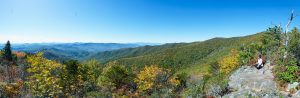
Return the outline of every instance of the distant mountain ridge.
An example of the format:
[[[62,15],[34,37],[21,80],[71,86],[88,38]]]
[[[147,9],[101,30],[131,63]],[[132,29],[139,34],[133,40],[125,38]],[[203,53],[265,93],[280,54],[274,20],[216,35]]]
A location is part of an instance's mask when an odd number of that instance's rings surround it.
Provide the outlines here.
[[[49,59],[71,59],[82,60],[88,56],[99,52],[115,50],[125,48],[131,48],[136,47],[143,46],[146,44],[142,43],[143,44],[135,43],[26,43],[22,44],[12,44],[12,47],[13,51],[20,51],[30,53],[44,52],[44,56]],[[5,44],[1,44],[0,47],[2,49],[4,45]],[[148,43],[147,45],[153,45],[149,43]]]
[[[178,47],[180,46],[187,45],[187,43],[169,43],[167,44],[151,46],[149,45],[139,47],[135,47],[120,49],[116,50],[108,51],[99,52],[88,57],[87,59],[94,59],[98,60],[102,62],[106,62],[111,60],[115,60],[120,58],[133,57],[137,56],[150,54],[153,53],[167,49],[172,48]]]

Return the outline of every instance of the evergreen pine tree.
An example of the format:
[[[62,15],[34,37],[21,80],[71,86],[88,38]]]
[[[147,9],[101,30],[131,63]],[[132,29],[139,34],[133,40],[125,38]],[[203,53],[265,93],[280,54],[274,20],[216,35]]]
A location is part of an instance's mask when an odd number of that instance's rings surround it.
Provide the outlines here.
[[[11,47],[10,42],[11,41],[7,41],[7,42],[3,50],[4,53],[3,58],[4,60],[11,61],[13,60],[12,55]]]

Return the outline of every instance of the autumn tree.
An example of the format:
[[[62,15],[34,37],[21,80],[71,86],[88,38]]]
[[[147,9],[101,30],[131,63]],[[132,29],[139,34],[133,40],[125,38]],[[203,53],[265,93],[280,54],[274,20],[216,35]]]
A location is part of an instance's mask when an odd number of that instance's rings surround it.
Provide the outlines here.
[[[150,93],[156,92],[161,93],[161,90],[165,88],[170,85],[168,81],[172,75],[170,74],[170,70],[164,69],[159,67],[155,65],[150,65],[152,66],[147,66],[137,74],[137,78],[135,80],[138,86],[138,90],[141,92],[144,92],[150,95],[152,94]],[[177,80],[176,82],[178,83]]]
[[[220,66],[220,72],[223,73],[227,74],[231,72],[232,70],[236,69],[239,65],[239,55],[237,50],[233,49],[232,49],[229,55],[226,56],[218,62]]]
[[[59,84],[61,80],[60,79],[58,76],[58,74],[62,69],[62,64],[43,58],[43,53],[38,53],[35,55],[30,55],[27,57],[27,61],[29,64],[27,71],[29,72],[29,75],[26,82],[27,85],[33,95],[39,97],[57,97],[61,92],[62,94],[62,88]]]

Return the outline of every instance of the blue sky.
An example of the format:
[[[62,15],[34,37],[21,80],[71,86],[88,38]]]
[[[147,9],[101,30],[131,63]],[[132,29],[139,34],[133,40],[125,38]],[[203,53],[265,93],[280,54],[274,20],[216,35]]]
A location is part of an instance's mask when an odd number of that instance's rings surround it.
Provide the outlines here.
[[[0,0],[0,43],[10,40],[14,43],[28,43],[51,42],[115,42],[119,43],[136,42],[151,42],[160,43],[183,42],[201,41],[215,37],[229,37],[242,36],[256,33],[264,30],[273,24],[278,24],[285,25],[292,9],[294,9],[296,14],[300,14],[300,0]],[[291,27],[300,27],[300,16],[296,18]]]

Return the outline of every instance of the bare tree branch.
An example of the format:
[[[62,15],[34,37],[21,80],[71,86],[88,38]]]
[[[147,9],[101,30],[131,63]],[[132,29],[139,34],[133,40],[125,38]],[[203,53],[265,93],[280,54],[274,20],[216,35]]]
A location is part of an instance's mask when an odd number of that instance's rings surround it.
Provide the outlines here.
[[[285,25],[285,30],[284,34],[285,36],[284,41],[285,49],[284,58],[287,58],[287,50],[289,37],[288,36],[288,29],[291,23],[295,17],[294,12],[294,10],[292,10],[291,15],[286,26]]]

